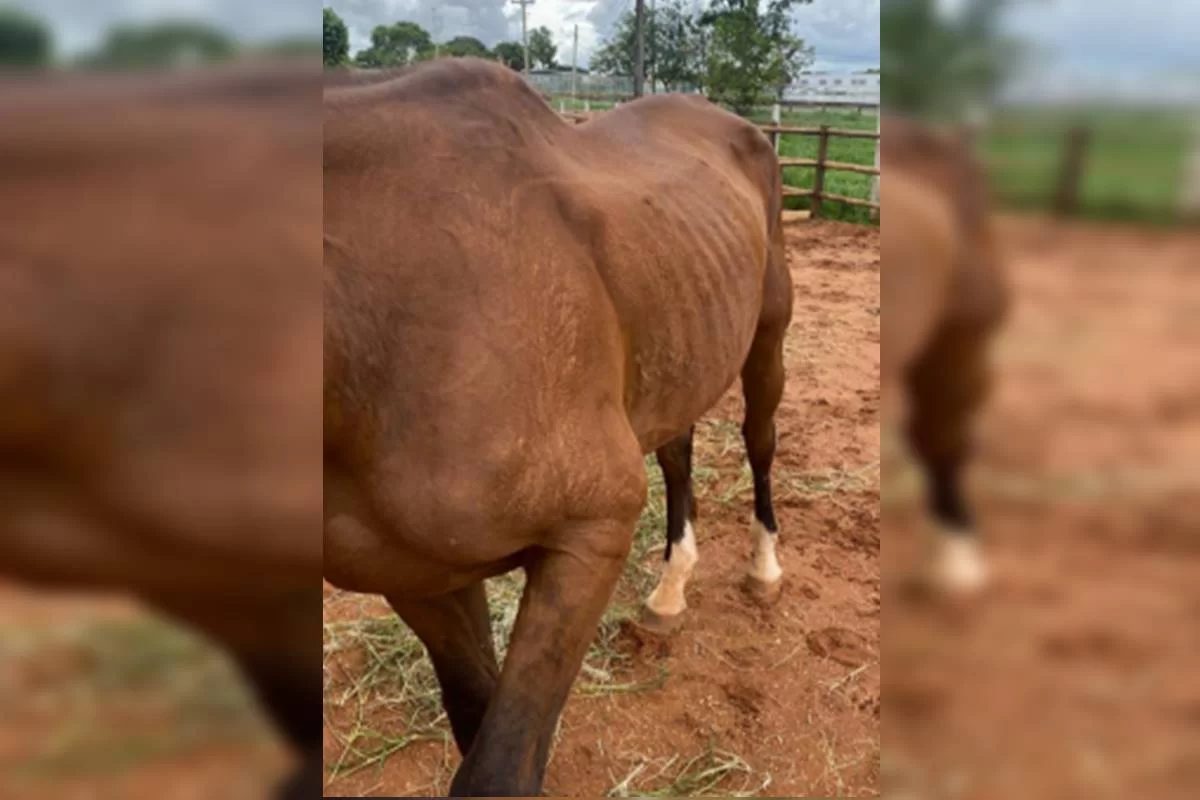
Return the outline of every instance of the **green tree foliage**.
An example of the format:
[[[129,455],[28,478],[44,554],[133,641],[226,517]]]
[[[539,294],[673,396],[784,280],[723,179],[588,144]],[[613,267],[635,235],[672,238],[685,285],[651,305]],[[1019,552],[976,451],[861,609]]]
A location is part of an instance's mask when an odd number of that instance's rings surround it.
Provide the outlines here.
[[[515,42],[500,42],[493,49],[494,54],[506,65],[515,70],[522,71],[524,63],[524,52],[522,44]]]
[[[670,91],[700,85],[703,80],[705,34],[690,6],[682,0],[669,0],[653,10],[646,9],[646,29],[644,39],[646,73]],[[591,69],[602,74],[632,75],[634,66],[635,38],[635,13],[629,10],[618,19],[612,34],[593,55],[590,62]]]
[[[468,36],[458,36],[441,45],[441,52],[445,55],[456,57],[470,57],[489,58],[491,54],[485,45],[476,38]]]
[[[542,26],[529,31],[528,39],[531,68],[536,64],[548,69],[554,68],[556,64],[557,47],[554,43],[551,32],[547,27]]]
[[[264,44],[258,49],[262,52],[273,56],[286,57],[313,57],[323,50],[322,43],[315,38],[297,36],[272,40]]]
[[[433,42],[428,32],[415,23],[403,21],[390,25],[381,25],[374,28],[371,35],[371,46],[359,52],[355,57],[355,62],[358,66],[366,68],[386,68],[403,66],[428,57],[433,52]]]
[[[649,29],[652,35],[648,46],[651,58],[651,72],[656,82],[661,82],[668,92],[702,84],[706,37],[697,20],[683,0],[674,0],[656,8]]]
[[[959,113],[968,105],[988,101],[1018,61],[1020,50],[1018,43],[999,32],[1000,15],[1008,4],[1005,0],[968,0],[954,13],[939,10],[937,0],[886,0],[881,8],[881,39],[882,101],[888,109],[908,113]]]
[[[323,11],[323,58],[325,67],[334,67],[346,64],[349,58],[349,35],[347,27],[342,19],[333,9],[326,7]]]
[[[52,42],[48,27],[38,19],[16,9],[0,8],[0,67],[10,67],[31,68],[43,66],[49,62],[51,56]]]
[[[196,21],[168,21],[144,26],[122,25],[111,28],[99,49],[82,60],[86,66],[105,69],[150,69],[220,61],[232,57],[237,50],[233,39],[224,32],[205,23]]]
[[[740,112],[746,112],[769,93],[780,94],[785,86],[812,60],[813,51],[792,33],[789,12],[796,5],[811,0],[716,0],[702,16],[699,22],[710,30],[705,67],[707,90],[714,99],[731,105]]]

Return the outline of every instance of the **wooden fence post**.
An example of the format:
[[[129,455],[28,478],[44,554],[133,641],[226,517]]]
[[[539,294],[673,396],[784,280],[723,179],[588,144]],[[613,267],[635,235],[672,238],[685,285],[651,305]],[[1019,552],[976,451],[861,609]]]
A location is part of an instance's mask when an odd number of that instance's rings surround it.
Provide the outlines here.
[[[1066,135],[1064,151],[1058,177],[1054,200],[1054,209],[1056,213],[1066,215],[1074,212],[1078,209],[1080,185],[1083,177],[1085,159],[1089,136],[1089,132],[1086,127],[1079,125],[1070,128]]]
[[[774,103],[772,110],[772,122],[777,127],[781,125],[781,108],[779,103]],[[778,131],[774,131],[771,136],[772,144],[777,155],[779,154],[780,148],[780,141],[781,135]]]
[[[880,176],[878,172],[870,178],[869,201],[876,203],[880,203]],[[881,116],[877,116],[877,135],[874,141],[874,168],[878,171],[880,168],[881,128]],[[873,220],[878,220],[880,216],[879,209],[872,209],[870,215]]]
[[[811,208],[811,217],[816,218],[822,217],[822,196],[824,191],[825,169],[829,136],[829,128],[828,124],[821,124],[819,131],[818,151],[816,160]]]
[[[1193,121],[1193,141],[1185,162],[1183,179],[1180,184],[1180,191],[1178,209],[1181,215],[1189,219],[1200,218],[1200,115]]]

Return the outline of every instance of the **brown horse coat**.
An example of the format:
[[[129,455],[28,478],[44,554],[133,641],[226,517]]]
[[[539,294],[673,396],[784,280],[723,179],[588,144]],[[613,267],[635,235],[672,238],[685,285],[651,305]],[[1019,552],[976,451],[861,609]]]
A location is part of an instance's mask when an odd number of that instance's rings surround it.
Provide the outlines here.
[[[308,756],[308,778],[292,787],[297,796],[311,796],[319,788],[319,577],[320,573],[319,380],[322,317],[316,235],[320,225],[319,131],[309,116],[319,97],[319,74],[298,75],[291,67],[237,68],[222,73],[163,77],[55,77],[6,80],[0,132],[0,486],[0,577],[58,586],[130,591],[210,634],[229,648],[254,680],[277,719]]]
[[[640,100],[577,128],[559,119],[513,71],[484,61],[447,60],[419,68],[392,81],[325,92],[325,298],[326,575],[344,588],[385,594],[430,649],[464,760],[452,790],[456,794],[534,794],[540,790],[550,733],[619,572],[646,494],[643,455],[684,434],[750,363],[778,361],[792,302],[783,250],[778,169],[770,143],[751,125],[696,98],[669,97]],[[530,579],[503,674],[497,676],[480,579],[523,565]]]
[[[964,143],[903,118],[889,117],[884,119],[881,149],[883,203],[888,217],[882,236],[884,332],[881,349],[885,421],[894,421],[903,412],[907,419],[908,444],[926,472],[932,513],[951,535],[951,546],[935,557],[936,581],[951,584],[979,583],[982,573],[969,534],[974,526],[960,487],[961,471],[969,455],[972,420],[987,394],[990,377],[988,351],[1008,306],[1008,291],[989,215],[985,176]]]
[[[753,340],[764,298],[782,308],[769,310],[778,318],[791,304],[779,230],[767,222],[778,217],[778,180],[769,144],[753,127],[697,98],[654,98],[575,128],[561,121],[517,76],[486,64],[456,61],[389,83],[331,93],[326,100],[326,449],[335,496],[326,537],[326,570],[335,581],[366,590],[435,595],[512,566],[511,558],[564,520],[617,509],[635,516],[644,499],[641,457],[687,429],[737,377]],[[364,528],[339,515],[359,492],[374,496]]]

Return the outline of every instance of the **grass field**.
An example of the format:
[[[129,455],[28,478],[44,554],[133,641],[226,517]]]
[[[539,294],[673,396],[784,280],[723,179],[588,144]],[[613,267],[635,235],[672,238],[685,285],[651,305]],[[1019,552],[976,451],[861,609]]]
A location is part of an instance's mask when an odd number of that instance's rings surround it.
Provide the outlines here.
[[[988,162],[996,194],[1003,204],[1028,209],[1046,209],[1051,206],[1069,127],[1080,124],[1090,132],[1079,193],[1079,215],[1094,218],[1168,222],[1176,217],[1184,163],[1195,135],[1195,122],[1184,111],[1104,110],[1067,113],[1063,111],[1007,111],[996,120],[980,143],[980,151]]]

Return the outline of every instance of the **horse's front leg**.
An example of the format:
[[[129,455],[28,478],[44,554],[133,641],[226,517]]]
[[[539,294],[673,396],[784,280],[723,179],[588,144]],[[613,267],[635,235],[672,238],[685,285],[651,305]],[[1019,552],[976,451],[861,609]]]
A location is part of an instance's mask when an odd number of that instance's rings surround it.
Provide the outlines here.
[[[551,741],[561,712],[603,612],[613,592],[631,544],[634,520],[575,521],[555,531],[545,549],[538,550],[527,565],[527,584],[498,686],[473,744],[451,784],[452,797],[538,796],[541,792]]]

